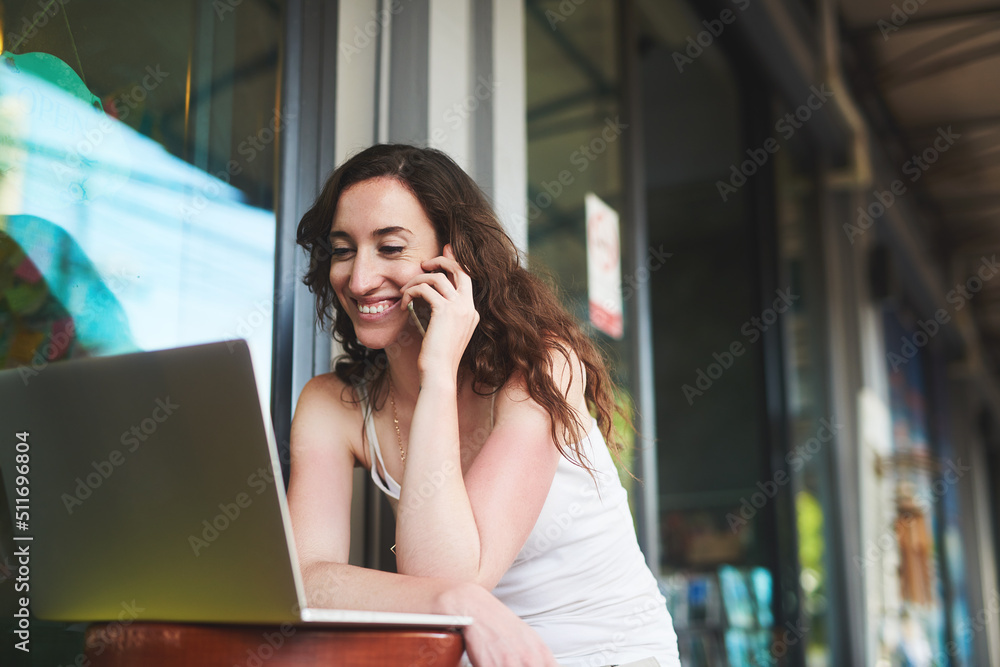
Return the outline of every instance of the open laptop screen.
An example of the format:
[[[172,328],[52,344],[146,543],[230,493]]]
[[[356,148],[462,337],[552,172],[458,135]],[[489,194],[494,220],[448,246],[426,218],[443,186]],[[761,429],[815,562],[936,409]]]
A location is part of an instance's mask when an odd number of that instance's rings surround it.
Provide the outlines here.
[[[16,370],[0,372],[0,435],[7,440],[25,432],[30,454],[28,522],[15,525],[15,536],[33,538],[16,542],[31,549],[31,611],[40,618],[63,621],[117,619],[126,603],[142,608],[141,620],[274,622],[297,621],[300,590],[274,446],[255,385],[248,349],[242,340],[167,350],[61,362],[26,378]],[[3,447],[0,454],[8,500],[14,507],[14,447]]]

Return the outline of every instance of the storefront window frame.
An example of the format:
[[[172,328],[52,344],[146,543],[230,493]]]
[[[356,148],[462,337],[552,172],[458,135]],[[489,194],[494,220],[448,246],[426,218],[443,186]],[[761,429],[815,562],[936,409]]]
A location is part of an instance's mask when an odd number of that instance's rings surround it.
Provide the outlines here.
[[[281,107],[296,110],[280,139],[279,183],[276,198],[277,236],[275,266],[275,296],[271,401],[271,414],[286,486],[289,474],[291,419],[298,396],[307,382],[316,375],[329,372],[332,351],[330,335],[319,328],[316,322],[313,296],[299,278],[308,270],[308,259],[295,241],[296,228],[303,214],[310,208],[334,162],[334,144],[336,117],[336,52],[339,2],[326,3],[321,0],[287,0],[282,28],[286,44],[281,63]]]

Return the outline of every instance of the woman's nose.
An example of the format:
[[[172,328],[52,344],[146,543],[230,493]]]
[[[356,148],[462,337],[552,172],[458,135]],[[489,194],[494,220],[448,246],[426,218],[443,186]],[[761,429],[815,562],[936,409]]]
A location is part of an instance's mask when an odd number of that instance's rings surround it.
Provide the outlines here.
[[[363,295],[369,293],[379,286],[380,278],[377,269],[377,263],[365,253],[358,252],[355,257],[352,268],[349,286],[349,288],[354,295]]]

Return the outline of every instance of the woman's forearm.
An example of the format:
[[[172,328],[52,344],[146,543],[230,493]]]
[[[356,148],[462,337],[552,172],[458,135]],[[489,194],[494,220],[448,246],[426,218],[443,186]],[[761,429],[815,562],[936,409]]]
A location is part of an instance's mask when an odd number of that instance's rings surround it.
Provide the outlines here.
[[[445,603],[451,599],[444,595],[456,587],[456,582],[426,577],[415,577],[369,569],[341,563],[327,562],[316,562],[305,567],[302,572],[308,606],[318,608],[354,609],[360,610],[444,614],[458,614]]]
[[[462,474],[456,392],[456,384],[445,379],[425,377],[411,423],[407,456],[397,517],[396,537],[397,570],[402,573],[422,576],[441,577],[460,581],[479,582],[481,545],[480,536]]]
[[[534,667],[557,667],[551,653],[537,634],[486,590],[476,584],[439,578],[417,577],[377,571],[339,563],[317,562],[303,569],[308,605],[318,607],[380,611],[442,614],[473,617],[473,624],[462,629],[468,655],[476,667],[499,667],[509,665],[530,665]]]

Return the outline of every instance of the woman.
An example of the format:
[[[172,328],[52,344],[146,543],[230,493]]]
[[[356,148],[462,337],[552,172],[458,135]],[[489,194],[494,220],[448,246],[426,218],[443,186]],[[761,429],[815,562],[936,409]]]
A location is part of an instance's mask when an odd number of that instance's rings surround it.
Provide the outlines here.
[[[312,257],[305,282],[316,295],[317,312],[346,350],[332,373],[313,378],[302,391],[292,427],[289,499],[298,552],[310,602],[329,606],[469,614],[476,622],[464,632],[469,656],[475,665],[525,664],[609,665],[655,657],[661,665],[677,665],[676,642],[664,602],[638,548],[626,500],[604,439],[620,447],[612,428],[612,386],[600,355],[547,287],[520,266],[517,253],[478,187],[450,158],[436,150],[381,144],[361,152],[336,170],[298,227],[298,240]],[[397,575],[348,567],[352,468],[363,464],[395,508]]]

